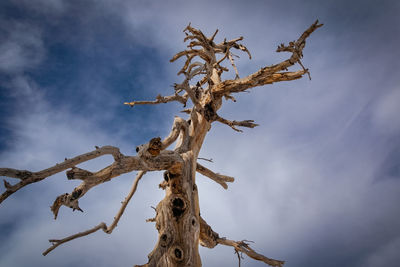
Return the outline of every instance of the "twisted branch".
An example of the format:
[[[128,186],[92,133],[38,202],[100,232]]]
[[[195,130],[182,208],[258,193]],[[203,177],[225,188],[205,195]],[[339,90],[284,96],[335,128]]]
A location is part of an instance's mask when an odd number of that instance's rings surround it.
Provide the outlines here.
[[[161,170],[166,170],[172,168],[179,168],[182,163],[182,159],[178,152],[170,151],[161,151],[161,146],[157,149],[152,141],[158,139],[152,139],[150,143],[143,145],[138,150],[138,156],[125,156],[119,152],[118,148],[107,146],[99,148],[94,151],[80,155],[71,159],[67,159],[63,162],[52,167],[38,172],[32,172],[24,170],[19,170],[7,168],[0,168],[0,175],[10,177],[22,179],[19,183],[12,185],[5,181],[6,191],[0,197],[0,203],[15,192],[27,185],[33,183],[38,182],[50,176],[70,168],[72,169],[67,172],[68,179],[79,179],[84,181],[70,194],[67,193],[59,196],[54,202],[51,208],[55,218],[57,218],[59,208],[63,205],[82,211],[78,204],[78,199],[82,197],[88,190],[97,185],[103,183],[123,174],[136,170],[148,171]],[[76,164],[82,163],[106,154],[111,154],[114,158],[114,163],[103,169],[94,173],[75,167]]]
[[[289,81],[301,78],[305,74],[309,72],[302,64],[300,60],[303,56],[303,51],[306,41],[309,35],[324,24],[318,24],[318,19],[300,36],[298,40],[294,42],[290,42],[288,46],[282,44],[278,47],[277,52],[291,52],[292,54],[290,58],[280,63],[262,68],[258,71],[242,79],[230,80],[226,80],[220,83],[213,88],[212,91],[215,95],[224,95],[228,93],[238,92],[242,92],[250,88],[282,81]],[[291,72],[283,72],[298,62],[302,68],[302,70]]]
[[[220,76],[223,71],[228,71],[228,69],[220,65],[228,57],[238,77],[238,72],[233,60],[230,49],[233,48],[246,52],[251,60],[251,55],[247,48],[243,45],[238,43],[239,41],[243,40],[243,36],[229,41],[225,40],[217,45],[214,41],[215,37],[218,32],[218,28],[212,36],[208,38],[199,30],[194,28],[189,24],[184,30],[186,36],[183,42],[190,41],[191,42],[187,45],[188,49],[180,52],[173,56],[170,62],[173,62],[186,55],[186,60],[182,68],[178,73],[178,75],[183,73],[190,79],[199,74],[203,74],[206,76],[201,81],[202,84],[209,79],[213,72],[213,69],[219,69],[217,75]],[[190,63],[196,57],[200,57],[205,63],[202,68],[199,68],[198,71],[191,73],[191,69],[199,63]],[[224,54],[218,61],[215,57],[219,54]],[[198,47],[198,49],[194,49],[194,47]]]
[[[175,150],[180,151],[184,151],[190,148],[188,147],[189,143],[189,132],[188,128],[189,128],[188,122],[181,118],[176,116],[174,119],[173,125],[172,129],[170,133],[162,142],[162,148],[160,149],[165,149],[171,145],[179,136],[181,133],[181,141],[177,143]]]
[[[20,179],[21,181],[13,185],[12,185],[5,181],[4,183],[7,190],[0,196],[0,203],[2,202],[11,195],[27,185],[38,182],[46,178],[55,174],[63,171],[76,165],[90,160],[101,156],[109,154],[113,156],[115,161],[117,161],[126,156],[122,155],[118,148],[110,146],[104,146],[91,152],[86,153],[75,157],[71,159],[67,159],[63,162],[55,165],[49,168],[37,172],[33,172],[25,170],[18,170],[10,168],[0,168],[0,176],[3,176]]]

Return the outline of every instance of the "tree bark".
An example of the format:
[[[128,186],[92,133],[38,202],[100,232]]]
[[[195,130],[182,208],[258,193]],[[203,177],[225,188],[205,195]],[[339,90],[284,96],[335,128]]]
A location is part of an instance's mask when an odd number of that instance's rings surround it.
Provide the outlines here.
[[[183,161],[182,168],[175,172],[167,170],[164,174],[164,178],[167,185],[165,198],[157,205],[155,218],[156,226],[159,236],[157,243],[153,251],[149,255],[149,263],[143,266],[149,266],[154,267],[158,266],[179,267],[188,266],[197,267],[201,266],[201,261],[198,250],[200,226],[199,221],[199,207],[197,187],[195,183],[195,178],[196,164],[193,153],[187,152],[182,155]]]

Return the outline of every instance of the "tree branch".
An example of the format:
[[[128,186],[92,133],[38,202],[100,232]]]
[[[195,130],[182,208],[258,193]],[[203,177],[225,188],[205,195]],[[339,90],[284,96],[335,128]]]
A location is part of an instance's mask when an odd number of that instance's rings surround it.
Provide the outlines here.
[[[245,127],[249,128],[253,128],[259,125],[257,124],[255,124],[253,120],[235,121],[231,121],[223,118],[216,114],[216,121],[220,122],[229,126],[234,130],[238,132],[244,132],[241,130],[236,128],[235,126]]]
[[[308,72],[304,67],[300,61],[303,55],[303,50],[305,46],[305,42],[307,37],[318,28],[324,24],[318,24],[318,19],[300,36],[298,40],[294,42],[290,42],[288,46],[282,44],[278,47],[277,52],[291,52],[292,54],[290,58],[277,64],[267,67],[261,69],[255,73],[241,79],[231,80],[227,80],[219,84],[212,89],[212,92],[216,95],[223,95],[227,93],[242,92],[249,88],[275,83],[273,82],[288,81],[298,79]],[[282,72],[297,63],[304,69],[294,72]]]
[[[271,266],[278,267],[283,267],[284,261],[277,260],[268,258],[263,255],[256,252],[244,241],[246,240],[240,241],[234,241],[224,238],[219,237],[218,233],[214,232],[210,226],[206,222],[201,216],[200,219],[200,244],[205,247],[212,248],[219,244],[228,246],[232,246],[236,252],[241,252],[256,260],[261,261]]]
[[[202,217],[200,215],[200,231],[199,238],[200,244],[204,247],[210,248],[214,248],[218,243],[217,241],[219,238],[219,237],[218,233],[214,232],[212,229]]]
[[[83,183],[80,186],[82,187],[81,195],[92,187],[109,180],[122,174],[136,170],[150,171],[161,170],[166,170],[172,168],[180,168],[183,162],[179,153],[172,151],[162,151],[155,156],[151,150],[152,148],[147,144],[141,146],[144,148],[139,151],[138,156],[125,156],[119,152],[119,148],[108,146],[99,148],[94,151],[66,160],[62,163],[56,165],[50,168],[37,172],[32,172],[23,170],[19,170],[7,168],[0,168],[0,176],[8,176],[21,179],[19,183],[11,185],[6,181],[6,191],[0,197],[0,203],[17,191],[27,185],[33,183],[38,182],[50,176],[63,171],[69,168],[72,168],[67,174],[68,179],[82,179],[82,170],[78,168],[73,168],[76,164],[82,163],[106,154],[113,155],[115,162],[109,166],[91,175],[88,172]],[[53,212],[57,209],[57,205],[63,205],[64,202],[70,204],[71,198],[64,195],[59,197],[59,202],[55,203]],[[73,209],[79,209],[76,202],[74,198],[71,205]]]
[[[52,246],[42,253],[45,256],[50,252],[60,245],[67,242],[75,239],[81,237],[88,235],[97,231],[101,229],[107,234],[111,234],[113,230],[116,226],[125,210],[125,209],[132,197],[136,191],[138,184],[140,180],[146,172],[140,171],[137,175],[135,180],[128,194],[124,200],[119,210],[112,223],[109,227],[103,222],[96,226],[86,231],[75,234],[67,237],[63,239],[51,239],[48,241],[52,243]]]
[[[99,230],[99,229],[103,229],[104,232],[107,227],[106,224],[102,222],[98,225],[86,231],[75,234],[60,240],[56,239],[50,239],[49,242],[51,242],[53,245],[41,254],[44,256],[45,256],[50,252],[60,245],[67,242],[77,238],[85,236],[95,232]]]
[[[265,256],[254,251],[245,240],[241,241],[234,241],[224,238],[218,238],[216,243],[228,246],[232,246],[235,250],[235,251],[239,251],[256,260],[261,261],[271,266],[280,267],[284,266],[284,261],[277,260],[269,258]]]
[[[270,74],[267,67],[261,69],[257,72],[251,75],[244,78],[233,80],[226,80],[213,87],[212,92],[217,96],[222,96],[231,93],[235,93],[242,92],[250,88],[270,84],[277,82],[286,81],[290,81],[298,79],[308,72],[308,69],[291,72],[286,72],[276,73]]]
[[[6,190],[0,197],[0,203],[4,201],[8,197],[20,189],[29,184],[33,183],[38,182],[50,176],[63,171],[76,165],[90,160],[107,154],[111,154],[116,161],[120,159],[125,156],[120,153],[119,149],[115,147],[109,146],[104,146],[91,152],[80,155],[71,159],[67,159],[63,162],[55,165],[51,167],[38,172],[34,172],[23,170],[19,170],[8,168],[0,168],[0,176],[4,176],[13,178],[17,178],[21,180],[18,184],[11,185],[7,182]]]
[[[201,89],[197,86],[190,86],[189,82],[191,78],[188,74],[185,73],[186,79],[180,84],[174,84],[174,87],[176,91],[180,91],[184,90],[186,93],[190,98],[193,104],[197,110],[201,110],[201,106],[199,102],[200,92],[201,91],[196,92],[196,89]]]
[[[235,76],[236,74],[235,79],[239,79],[240,78],[239,75],[238,70],[234,62],[234,60],[231,52],[230,54],[229,52],[228,57],[229,59],[233,68],[234,68],[235,74]]]
[[[189,125],[187,121],[177,116],[175,116],[173,124],[172,129],[170,133],[162,142],[162,149],[165,149],[171,145],[178,138],[180,134],[182,134],[181,141],[182,142],[177,143],[176,149],[174,150],[187,150],[188,148],[189,138],[188,131]]]
[[[0,197],[0,203],[12,194],[27,185],[33,183],[38,182],[50,176],[70,168],[72,169],[67,172],[68,179],[79,179],[83,181],[79,186],[75,188],[71,194],[66,193],[58,196],[51,207],[55,219],[57,218],[58,212],[62,205],[81,211],[78,201],[88,190],[97,185],[105,182],[124,173],[130,172],[134,170],[139,170],[148,171],[175,168],[182,163],[182,159],[178,153],[188,149],[189,142],[188,129],[188,123],[181,118],[176,117],[174,121],[173,129],[168,137],[162,143],[160,138],[154,138],[148,143],[137,147],[138,157],[132,157],[122,155],[118,148],[109,146],[98,148],[94,151],[80,155],[71,159],[65,159],[65,161],[47,169],[37,172],[32,172],[25,170],[19,170],[8,168],[0,168],[0,175],[20,179],[19,183],[12,185],[5,180],[4,183],[6,190]],[[115,162],[109,166],[99,171],[94,173],[75,167],[75,165],[82,163],[106,154],[111,154],[114,158]],[[176,152],[172,151],[163,151],[178,138],[181,133],[180,141],[177,144]]]
[[[136,105],[153,105],[162,103],[166,103],[176,101],[182,103],[185,107],[188,98],[188,94],[185,94],[182,96],[178,94],[174,94],[176,95],[169,96],[165,96],[157,95],[156,100],[152,101],[138,101],[124,102],[125,105],[130,105],[128,106],[132,107]]]
[[[201,85],[207,81],[212,85],[216,80],[220,80],[221,73],[229,70],[219,64],[227,58],[229,58],[234,69],[237,77],[238,77],[238,72],[231,55],[230,49],[233,48],[246,52],[251,59],[251,55],[247,48],[243,45],[238,43],[239,41],[243,40],[243,36],[229,41],[225,40],[218,44],[214,44],[214,39],[218,31],[218,29],[211,37],[207,38],[200,30],[194,28],[189,24],[183,31],[187,34],[183,42],[189,41],[191,42],[187,45],[188,49],[180,52],[173,56],[170,62],[173,62],[186,55],[186,60],[182,68],[178,73],[178,75],[183,73],[189,81],[195,76],[201,74],[205,74],[200,83]],[[200,57],[205,63],[196,62],[191,64],[191,61],[196,57]],[[224,54],[218,61],[216,55],[219,54]],[[194,66],[200,66],[200,67],[192,71]],[[200,49],[194,49],[194,47],[198,48]]]
[[[228,182],[234,182],[234,178],[229,176],[222,175],[217,173],[215,173],[207,168],[198,163],[197,164],[196,171],[205,176],[213,180],[219,184],[225,189],[229,188],[227,187],[229,186],[225,183]]]

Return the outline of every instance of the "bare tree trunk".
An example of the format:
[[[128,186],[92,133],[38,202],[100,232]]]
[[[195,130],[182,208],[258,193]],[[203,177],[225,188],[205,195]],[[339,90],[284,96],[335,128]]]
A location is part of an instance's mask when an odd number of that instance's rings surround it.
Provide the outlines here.
[[[197,267],[202,265],[198,251],[200,227],[199,220],[199,207],[197,187],[194,182],[195,170],[195,161],[192,153],[186,153],[182,155],[184,161],[182,169],[177,172],[165,171],[164,178],[167,185],[165,198],[157,205],[155,221],[159,236],[158,241],[154,249],[149,255],[149,262],[146,266],[174,266],[178,267],[189,266]]]
[[[159,235],[157,243],[152,252],[148,255],[149,261],[145,266],[157,266],[180,267],[186,266],[201,267],[201,261],[198,249],[200,232],[200,211],[198,193],[196,182],[197,157],[200,149],[210,125],[200,113],[192,114],[193,121],[188,125],[182,122],[181,131],[175,150],[176,152],[185,151],[179,155],[184,159],[181,168],[168,170],[164,172],[164,180],[159,186],[165,190],[165,198],[157,205],[155,221],[157,230]]]

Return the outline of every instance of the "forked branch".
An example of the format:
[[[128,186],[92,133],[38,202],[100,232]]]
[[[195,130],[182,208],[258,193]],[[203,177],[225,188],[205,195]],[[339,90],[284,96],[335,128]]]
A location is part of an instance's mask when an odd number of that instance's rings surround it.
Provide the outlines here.
[[[190,41],[188,45],[187,44],[188,49],[178,53],[169,61],[173,62],[182,57],[186,56],[186,60],[183,67],[177,74],[185,74],[190,79],[197,75],[202,74],[207,75],[201,80],[200,84],[202,84],[206,81],[212,81],[209,76],[213,74],[213,69],[218,70],[218,75],[219,77],[223,71],[228,71],[228,69],[220,65],[225,59],[229,58],[238,78],[238,72],[233,61],[231,50],[233,48],[246,52],[251,59],[251,54],[245,46],[238,42],[244,39],[241,37],[227,41],[226,39],[217,45],[214,41],[215,37],[218,32],[218,30],[210,37],[206,37],[201,31],[193,27],[189,24],[184,30],[186,36],[183,42]],[[197,57],[201,58],[205,63],[200,63],[200,67],[198,72],[191,71],[194,66],[199,66],[199,62],[192,63],[192,60]],[[217,55],[222,55],[218,60]]]
[[[289,52],[293,54],[286,60],[274,65],[265,67],[254,73],[242,79],[230,80],[226,80],[215,86],[212,90],[215,95],[224,95],[228,93],[242,92],[250,88],[282,81],[289,81],[301,78],[305,74],[309,72],[303,65],[300,60],[303,56],[303,51],[306,41],[309,35],[324,24],[318,24],[318,19],[299,37],[297,41],[290,42],[288,46],[282,44],[278,47],[277,52]],[[302,70],[291,72],[287,72],[288,68],[298,62],[302,68]]]
[[[81,197],[92,187],[110,180],[122,174],[137,170],[147,171],[166,170],[173,168],[179,168],[182,163],[182,159],[178,152],[165,150],[161,151],[161,146],[156,149],[151,141],[150,143],[142,146],[142,149],[138,150],[138,156],[125,156],[120,153],[118,148],[108,146],[96,149],[95,151],[84,154],[65,161],[50,168],[37,172],[33,172],[4,168],[0,169],[0,175],[22,179],[19,183],[12,185],[5,181],[6,191],[0,197],[0,203],[9,196],[25,186],[32,183],[38,182],[52,175],[63,171],[68,168],[72,168],[67,173],[68,179],[79,179],[83,181],[71,194],[67,193],[57,197],[51,208],[56,219],[59,208],[63,205],[67,206],[73,209],[81,210],[78,204],[78,199]],[[100,156],[106,154],[113,154],[115,162],[107,167],[97,172],[93,173],[75,167],[75,165]]]
[[[181,152],[185,151],[190,148],[188,147],[189,143],[189,125],[187,121],[177,116],[174,119],[173,125],[170,133],[162,142],[162,144],[161,149],[165,149],[178,139],[179,135],[181,135],[180,141],[177,144],[175,149]]]
[[[109,154],[113,156],[116,161],[120,160],[120,159],[125,156],[121,154],[118,148],[110,146],[104,146],[100,148],[96,148],[96,150],[78,156],[71,159],[65,159],[65,161],[57,164],[51,167],[38,172],[34,172],[23,170],[19,170],[8,168],[0,168],[0,176],[3,176],[20,179],[20,182],[12,185],[7,182],[5,182],[6,191],[0,196],[0,203],[8,197],[20,189],[29,184],[38,182],[48,177],[65,170],[73,167],[78,164],[82,163],[101,156]]]
[[[120,208],[111,225],[107,227],[107,225],[103,222],[96,226],[86,231],[75,234],[62,239],[51,239],[48,241],[52,243],[52,246],[42,253],[45,256],[50,252],[60,245],[67,242],[75,239],[81,237],[91,234],[101,229],[107,234],[111,234],[114,229],[117,225],[129,202],[136,191],[138,184],[140,180],[146,172],[140,171],[137,175],[135,180],[128,194],[122,203]]]

